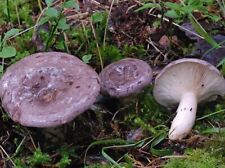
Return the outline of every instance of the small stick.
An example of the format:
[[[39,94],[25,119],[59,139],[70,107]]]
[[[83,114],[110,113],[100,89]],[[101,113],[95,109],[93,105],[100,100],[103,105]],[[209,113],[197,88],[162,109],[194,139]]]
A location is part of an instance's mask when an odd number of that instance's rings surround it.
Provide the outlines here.
[[[13,165],[13,167],[16,167],[15,163],[13,162],[11,158],[8,154],[4,149],[1,144],[0,147],[0,148],[2,151],[7,157],[7,160],[8,158]]]
[[[106,22],[106,24],[104,32],[103,45],[104,50],[105,48],[105,44],[107,32],[107,28],[108,26],[109,20],[111,13],[114,2],[114,0],[112,0],[110,7],[108,16]]]
[[[198,34],[187,29],[173,22],[172,23],[172,24],[178,27],[183,30],[188,32],[202,39],[205,39],[203,37]],[[158,14],[159,15],[150,14],[148,15],[160,18],[162,17],[162,15]],[[163,20],[167,22],[169,22],[169,19],[168,19],[164,17],[163,18]]]
[[[103,63],[101,54],[99,46],[97,39],[96,33],[93,25],[91,19],[90,22],[92,30],[96,43],[96,45],[99,57],[100,62],[101,70],[103,69]]]

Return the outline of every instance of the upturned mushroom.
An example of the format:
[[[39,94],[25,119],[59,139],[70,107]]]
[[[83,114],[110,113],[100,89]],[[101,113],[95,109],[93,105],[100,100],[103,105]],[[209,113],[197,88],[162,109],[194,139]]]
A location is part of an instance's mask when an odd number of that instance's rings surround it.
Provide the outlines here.
[[[0,81],[0,96],[2,100],[2,105],[4,108],[15,122],[19,122],[21,125],[33,127],[52,127],[67,123],[86,110],[94,103],[100,91],[99,79],[97,73],[90,67],[74,56],[65,53],[55,52],[42,52],[44,53],[39,53],[28,56],[7,68],[7,69]]]
[[[212,65],[203,60],[195,59],[184,58],[170,63],[158,74],[155,80],[155,85],[153,91],[154,96],[158,103],[167,107],[174,107],[179,103],[176,113],[177,113],[172,123],[169,133],[169,139],[174,140],[179,140],[185,137],[189,134],[195,122],[197,108],[197,104],[209,100],[218,95],[225,95],[225,80],[217,69]]]
[[[139,92],[146,86],[150,84],[152,80],[152,70],[150,66],[145,62],[141,60],[132,58],[127,58],[113,63],[109,65],[103,69],[99,76],[100,78],[101,92],[104,94],[108,94],[109,96],[118,98],[122,97],[126,97]]]

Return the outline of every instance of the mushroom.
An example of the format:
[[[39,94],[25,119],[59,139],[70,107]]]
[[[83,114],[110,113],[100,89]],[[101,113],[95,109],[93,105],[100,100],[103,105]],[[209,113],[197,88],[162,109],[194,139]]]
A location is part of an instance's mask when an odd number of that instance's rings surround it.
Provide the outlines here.
[[[136,93],[140,92],[145,86],[150,84],[152,79],[152,70],[150,66],[145,62],[141,60],[132,58],[127,58],[113,63],[109,65],[103,69],[99,76],[100,78],[101,92],[104,94],[108,94],[109,96],[118,98],[121,97],[126,97]]]
[[[15,122],[19,122],[21,125],[33,127],[52,127],[67,123],[86,110],[94,103],[100,91],[99,79],[97,73],[90,67],[74,56],[65,53],[57,52],[42,52],[44,53],[39,53],[28,56],[9,67],[4,74],[0,82],[0,96],[2,100],[2,105],[4,108]]]
[[[176,113],[177,113],[172,123],[169,133],[169,139],[174,140],[179,140],[185,137],[191,130],[195,122],[197,107],[197,103],[208,101],[217,95],[225,95],[225,81],[221,74],[214,66],[210,64],[205,61],[197,59],[184,58],[170,63],[158,74],[155,80],[155,85],[153,91],[154,96],[158,103],[167,107],[173,107],[179,103]]]

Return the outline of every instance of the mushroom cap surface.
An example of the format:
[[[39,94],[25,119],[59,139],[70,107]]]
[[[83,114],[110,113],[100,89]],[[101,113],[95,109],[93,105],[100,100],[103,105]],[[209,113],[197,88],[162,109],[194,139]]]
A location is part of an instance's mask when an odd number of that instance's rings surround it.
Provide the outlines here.
[[[101,91],[111,96],[112,97],[125,97],[139,92],[147,85],[151,83],[152,77],[152,70],[150,66],[145,62],[141,60],[133,58],[127,58],[113,63],[105,67],[102,71],[99,76],[100,76]]]
[[[2,100],[2,105],[4,108],[10,115],[13,120],[20,123],[21,125],[35,127],[54,127],[68,122],[74,119],[78,115],[88,109],[95,101],[100,91],[99,79],[97,73],[90,67],[74,56],[65,53],[55,52],[45,52],[41,53],[38,53],[28,56],[7,68],[7,69],[0,81],[0,96]]]
[[[165,67],[157,76],[155,80],[155,86],[154,84],[153,94],[158,103],[167,107],[172,107],[178,104],[181,98],[184,93],[191,92],[195,93],[197,97],[197,101],[200,102],[205,101],[217,95],[225,95],[225,81],[223,77],[220,73],[217,68],[205,61],[198,59],[184,58],[179,60],[172,62]]]

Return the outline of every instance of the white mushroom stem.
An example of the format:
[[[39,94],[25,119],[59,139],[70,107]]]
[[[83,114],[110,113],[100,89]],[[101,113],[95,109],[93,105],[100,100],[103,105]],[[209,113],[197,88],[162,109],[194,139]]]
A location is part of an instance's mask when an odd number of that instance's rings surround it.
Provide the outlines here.
[[[171,126],[169,133],[169,139],[174,140],[179,140],[185,137],[191,130],[195,122],[197,107],[197,97],[195,93],[191,92],[185,92],[187,93],[183,94],[177,110],[177,114],[174,119]]]

